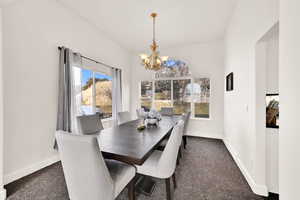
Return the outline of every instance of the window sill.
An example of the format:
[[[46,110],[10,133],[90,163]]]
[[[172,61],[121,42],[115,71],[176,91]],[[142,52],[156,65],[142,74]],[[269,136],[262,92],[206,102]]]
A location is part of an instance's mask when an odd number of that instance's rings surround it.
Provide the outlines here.
[[[199,121],[197,120],[202,121],[209,121],[213,119],[209,118],[198,118],[192,117],[190,119],[195,120]]]
[[[113,120],[112,116],[111,118],[109,118],[101,119],[102,122],[108,122]]]

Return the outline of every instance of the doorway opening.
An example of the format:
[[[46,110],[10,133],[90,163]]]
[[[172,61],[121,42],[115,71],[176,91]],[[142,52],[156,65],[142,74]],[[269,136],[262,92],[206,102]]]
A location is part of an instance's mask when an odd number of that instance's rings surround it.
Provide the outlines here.
[[[277,23],[256,43],[256,56],[255,81],[256,87],[255,100],[256,104],[255,115],[256,145],[258,161],[262,163],[259,167],[261,177],[260,181],[267,186],[268,192],[278,194],[279,192],[279,183],[278,179],[279,173],[278,153],[279,139],[279,100],[280,95],[279,90],[279,23]]]

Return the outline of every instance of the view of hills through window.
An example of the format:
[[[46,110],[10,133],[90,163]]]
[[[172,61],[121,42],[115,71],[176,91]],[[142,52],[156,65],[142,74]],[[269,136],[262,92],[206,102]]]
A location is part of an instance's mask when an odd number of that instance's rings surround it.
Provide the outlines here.
[[[97,112],[99,112],[102,114],[102,118],[108,118],[112,117],[112,77],[108,75],[102,74],[98,72],[94,72],[90,70],[84,69],[82,69],[81,86],[82,84],[81,100],[82,98],[81,105],[81,109],[84,114],[89,114]]]

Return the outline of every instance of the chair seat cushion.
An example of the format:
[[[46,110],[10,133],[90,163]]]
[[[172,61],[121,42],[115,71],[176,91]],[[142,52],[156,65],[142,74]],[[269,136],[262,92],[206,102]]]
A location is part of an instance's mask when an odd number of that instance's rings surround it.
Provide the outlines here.
[[[136,171],[135,167],[132,166],[118,161],[112,160],[105,160],[107,167],[110,173],[112,179],[114,183],[115,192],[114,193],[114,194],[116,198],[119,194],[134,177],[136,173]]]
[[[137,173],[153,177],[159,178],[163,178],[165,177],[161,177],[160,171],[158,170],[158,166],[159,160],[162,154],[162,151],[155,150],[151,155],[143,164],[144,165],[136,165],[137,171]]]

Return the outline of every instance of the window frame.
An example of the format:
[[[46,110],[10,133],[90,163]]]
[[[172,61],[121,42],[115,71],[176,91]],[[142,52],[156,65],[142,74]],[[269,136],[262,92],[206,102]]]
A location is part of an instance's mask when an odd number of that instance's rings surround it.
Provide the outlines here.
[[[176,80],[190,80],[190,84],[192,84],[192,86],[195,82],[194,81],[195,79],[208,78],[209,80],[210,87],[209,106],[209,117],[207,118],[199,117],[195,117],[195,107],[194,96],[194,92],[192,92],[192,96],[191,109],[191,117],[189,118],[196,120],[210,120],[212,119],[211,110],[211,98],[213,95],[211,85],[211,77],[209,76],[202,76],[198,77],[171,77],[157,78],[153,79],[141,80],[139,84],[139,107],[141,107],[141,96],[142,98],[141,91],[141,85],[143,81],[148,81],[152,83],[152,95],[151,108],[154,108],[155,104],[155,81],[166,80],[171,80],[171,104],[172,108],[174,106],[173,87],[173,81]]]

